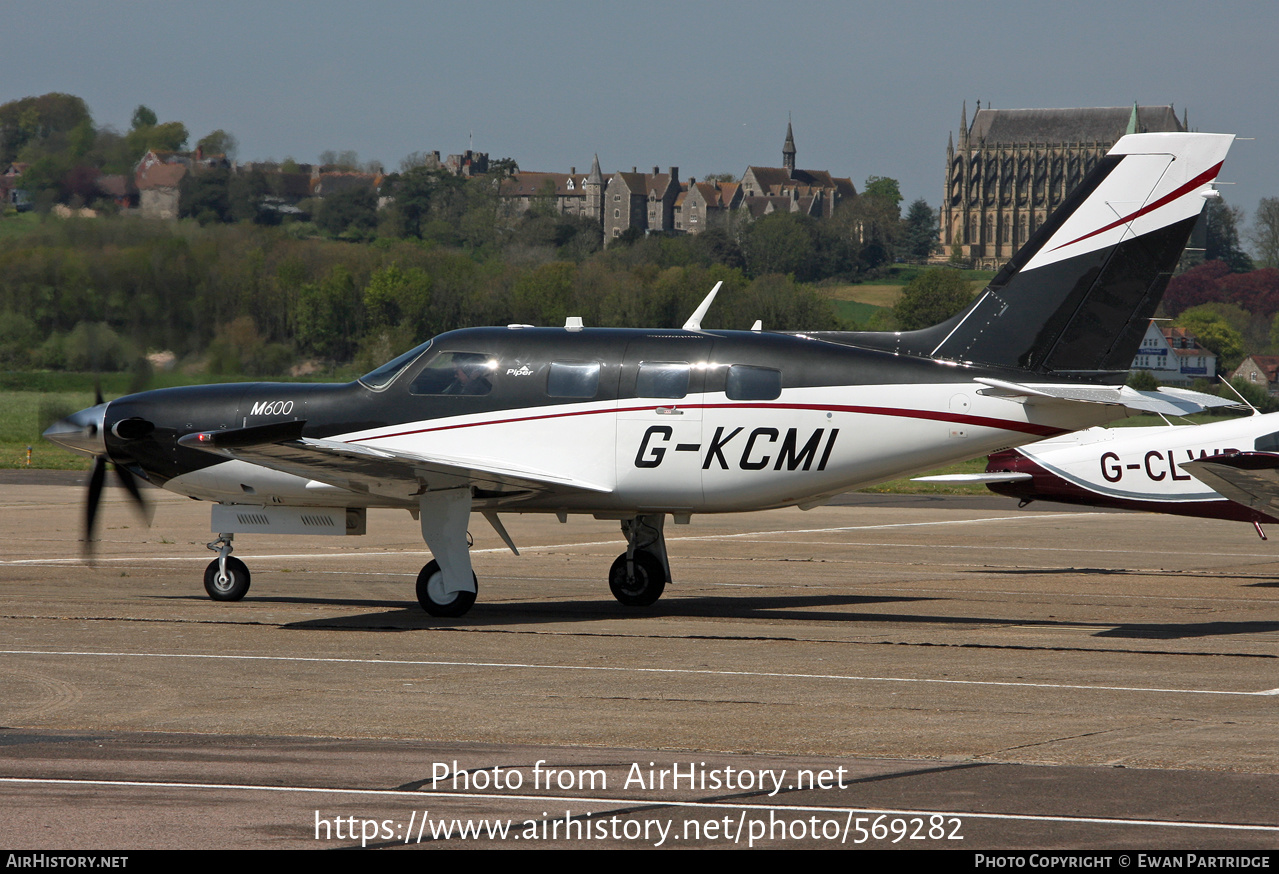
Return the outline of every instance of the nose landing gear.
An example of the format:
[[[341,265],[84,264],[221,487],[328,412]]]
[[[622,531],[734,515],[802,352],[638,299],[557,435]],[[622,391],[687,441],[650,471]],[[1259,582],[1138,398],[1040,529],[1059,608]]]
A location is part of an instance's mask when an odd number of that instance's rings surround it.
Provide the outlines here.
[[[204,576],[204,586],[210,598],[217,601],[238,601],[246,595],[250,587],[251,576],[247,567],[242,561],[231,556],[233,533],[220,533],[218,539],[206,545],[210,550],[218,552],[218,557],[207,566]]]
[[[627,550],[614,561],[609,574],[609,586],[615,598],[626,606],[641,607],[650,606],[660,598],[670,577],[669,565],[664,542],[664,514],[640,515],[622,522],[621,527],[628,544]]]

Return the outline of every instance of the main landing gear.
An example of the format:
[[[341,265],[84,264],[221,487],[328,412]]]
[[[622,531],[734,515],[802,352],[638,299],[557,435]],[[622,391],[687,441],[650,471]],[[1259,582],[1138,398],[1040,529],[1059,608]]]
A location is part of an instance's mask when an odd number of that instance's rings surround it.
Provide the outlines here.
[[[471,566],[467,528],[471,510],[471,493],[468,487],[426,493],[419,498],[420,519],[424,541],[435,557],[421,569],[417,579],[416,594],[421,607],[432,616],[453,618],[465,615],[476,602],[478,582]],[[638,514],[620,522],[628,547],[613,563],[608,576],[610,590],[621,604],[631,607],[646,607],[656,603],[671,580],[664,535],[665,514]],[[246,595],[250,586],[250,572],[243,562],[231,556],[233,533],[220,533],[217,539],[206,546],[219,554],[206,568],[204,582],[209,597],[217,601],[238,601]]]
[[[423,567],[417,578],[416,591],[419,602],[429,615],[440,617],[456,617],[464,615],[473,605],[477,597],[478,583],[474,573],[472,573],[473,591],[447,591],[444,582],[444,574],[436,560],[432,560]]]
[[[642,515],[622,521],[621,528],[627,540],[627,550],[614,561],[609,574],[609,586],[615,598],[625,606],[642,607],[649,606],[659,599],[670,579],[669,564],[664,541],[664,514]]]
[[[240,560],[231,556],[233,533],[220,533],[219,538],[207,545],[208,549],[218,552],[218,557],[207,566],[204,576],[204,586],[210,598],[217,601],[237,601],[243,598],[249,589],[251,577],[247,566]]]
[[[478,583],[471,566],[467,528],[471,511],[471,491],[469,487],[427,492],[419,497],[419,512],[423,538],[434,557],[419,573],[416,590],[419,602],[428,614],[439,617],[460,617],[470,610],[476,599]]]

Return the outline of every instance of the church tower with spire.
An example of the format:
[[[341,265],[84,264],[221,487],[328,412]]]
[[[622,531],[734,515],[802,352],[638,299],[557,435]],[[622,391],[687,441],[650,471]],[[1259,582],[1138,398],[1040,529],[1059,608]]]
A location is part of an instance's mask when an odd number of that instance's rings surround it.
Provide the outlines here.
[[[604,214],[605,183],[601,171],[598,159],[598,155],[596,152],[589,174],[586,179],[583,186],[585,193],[584,215],[602,223]]]
[[[796,149],[791,124],[788,120],[788,124],[785,141],[783,147],[783,166],[793,177],[796,166]]]

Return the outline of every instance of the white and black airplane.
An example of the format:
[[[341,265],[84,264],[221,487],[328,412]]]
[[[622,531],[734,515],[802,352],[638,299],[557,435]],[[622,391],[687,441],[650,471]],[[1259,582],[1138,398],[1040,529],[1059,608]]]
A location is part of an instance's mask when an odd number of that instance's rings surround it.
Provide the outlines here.
[[[1249,522],[1265,540],[1261,522],[1279,522],[1279,412],[1199,425],[1167,425],[1150,427],[1092,428],[989,455],[985,473],[918,477],[916,481],[943,483],[984,483],[994,493],[1019,498],[1022,506],[1036,500]]]
[[[462,616],[477,597],[466,532],[472,511],[481,512],[514,551],[500,513],[587,514],[620,521],[627,545],[608,573],[610,589],[624,605],[650,605],[671,579],[663,532],[666,515],[683,524],[693,515],[821,505],[839,493],[1120,418],[1127,408],[1180,414],[1200,407],[1189,392],[1141,393],[1121,383],[1233,139],[1230,135],[1169,133],[1126,136],[1118,142],[967,309],[941,325],[909,333],[833,332],[798,334],[702,329],[708,298],[682,329],[588,329],[572,318],[564,328],[498,327],[457,330],[437,336],[348,385],[240,384],[154,390],[98,404],[54,424],[45,437],[96,459],[88,490],[88,540],[108,461],[136,498],[136,477],[212,505],[215,558],[205,573],[205,588],[215,600],[239,600],[250,586],[246,565],[229,555],[234,533],[360,534],[370,507],[404,508],[417,517],[433,559],[418,574],[417,598],[433,616]]]

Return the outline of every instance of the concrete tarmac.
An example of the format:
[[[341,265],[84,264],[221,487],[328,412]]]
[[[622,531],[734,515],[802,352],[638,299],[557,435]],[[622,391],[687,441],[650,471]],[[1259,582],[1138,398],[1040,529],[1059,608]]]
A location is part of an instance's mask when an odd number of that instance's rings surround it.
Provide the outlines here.
[[[463,619],[431,619],[415,604],[414,581],[428,554],[408,513],[372,510],[364,538],[236,536],[236,553],[254,573],[248,598],[231,604],[208,601],[202,588],[209,506],[155,490],[156,524],[147,529],[129,512],[122,490],[107,490],[95,565],[80,562],[81,489],[58,478],[7,475],[0,489],[0,830],[10,848],[91,849],[389,846],[722,846],[995,849],[1271,849],[1279,839],[1279,550],[1243,524],[1095,511],[1003,499],[852,496],[831,507],[706,518],[666,528],[675,581],[652,609],[623,608],[609,595],[605,574],[623,544],[616,522],[504,515],[522,555],[515,558],[478,514],[471,523],[480,600]]]

